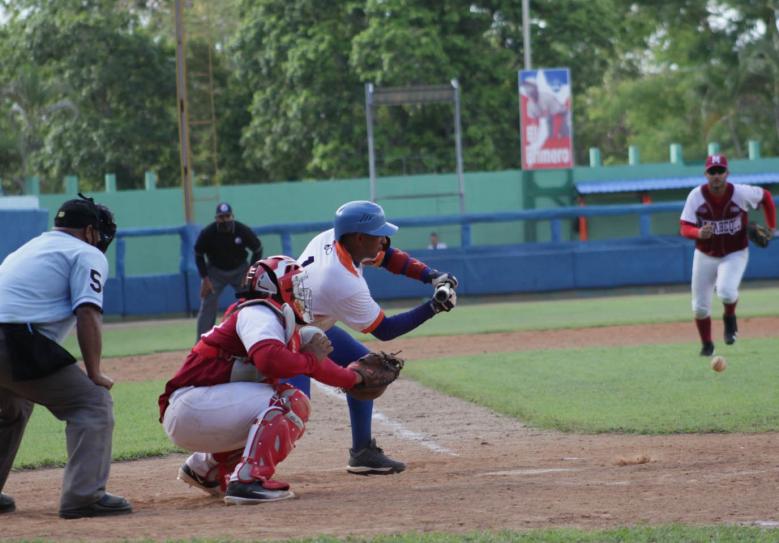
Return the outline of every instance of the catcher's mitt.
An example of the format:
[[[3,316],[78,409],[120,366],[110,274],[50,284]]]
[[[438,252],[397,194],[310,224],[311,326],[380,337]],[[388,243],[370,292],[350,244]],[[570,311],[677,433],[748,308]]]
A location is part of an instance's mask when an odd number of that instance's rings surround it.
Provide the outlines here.
[[[363,379],[361,383],[345,392],[357,400],[374,400],[383,394],[389,384],[395,381],[404,365],[404,360],[398,357],[396,353],[370,352],[346,367],[360,374]]]
[[[747,232],[748,237],[753,243],[762,248],[767,247],[774,234],[767,228],[759,224],[750,221]]]

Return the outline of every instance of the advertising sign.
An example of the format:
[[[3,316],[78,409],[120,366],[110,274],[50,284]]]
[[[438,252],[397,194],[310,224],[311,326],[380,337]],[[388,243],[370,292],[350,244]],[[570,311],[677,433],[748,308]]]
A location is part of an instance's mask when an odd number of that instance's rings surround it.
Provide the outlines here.
[[[573,168],[572,122],[571,105],[572,101],[570,71],[566,67],[552,69],[524,70],[519,71],[520,119],[522,170]]]

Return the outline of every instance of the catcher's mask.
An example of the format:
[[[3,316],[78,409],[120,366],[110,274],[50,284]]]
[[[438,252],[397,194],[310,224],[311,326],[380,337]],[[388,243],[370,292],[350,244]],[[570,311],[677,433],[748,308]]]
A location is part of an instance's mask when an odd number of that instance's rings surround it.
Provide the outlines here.
[[[298,324],[307,324],[313,321],[313,316],[311,312],[311,289],[305,286],[307,275],[296,261],[290,257],[282,255],[278,255],[259,260],[250,267],[245,276],[241,290],[236,295],[241,298],[254,299],[270,298],[281,304],[288,304],[293,310]]]
[[[93,199],[78,193],[79,198],[65,201],[59,209],[54,220],[54,227],[81,228],[91,225],[98,234],[97,248],[105,253],[115,236],[117,227],[112,213],[107,206],[95,203]]]

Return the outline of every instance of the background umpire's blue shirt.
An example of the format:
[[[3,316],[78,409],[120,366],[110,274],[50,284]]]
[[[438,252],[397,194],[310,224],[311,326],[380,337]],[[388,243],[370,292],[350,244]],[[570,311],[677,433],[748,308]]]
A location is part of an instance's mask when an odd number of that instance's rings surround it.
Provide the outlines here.
[[[0,323],[33,323],[41,333],[60,343],[75,324],[75,309],[86,302],[99,308],[103,307],[103,290],[108,277],[108,265],[105,255],[96,248],[69,234],[59,231],[49,231],[33,239],[6,257],[0,266]]]

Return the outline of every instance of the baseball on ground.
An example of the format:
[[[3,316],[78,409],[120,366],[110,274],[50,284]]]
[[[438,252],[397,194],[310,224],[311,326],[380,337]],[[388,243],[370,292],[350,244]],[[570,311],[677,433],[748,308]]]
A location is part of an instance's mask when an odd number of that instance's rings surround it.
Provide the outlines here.
[[[309,325],[301,328],[300,330],[301,346],[305,346],[316,334],[325,334],[319,327]]]
[[[723,372],[727,368],[727,364],[726,360],[723,356],[717,355],[712,358],[711,363],[711,368],[716,372]]]

